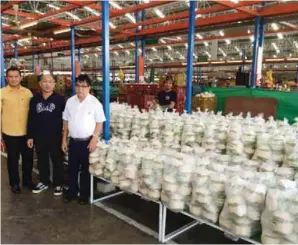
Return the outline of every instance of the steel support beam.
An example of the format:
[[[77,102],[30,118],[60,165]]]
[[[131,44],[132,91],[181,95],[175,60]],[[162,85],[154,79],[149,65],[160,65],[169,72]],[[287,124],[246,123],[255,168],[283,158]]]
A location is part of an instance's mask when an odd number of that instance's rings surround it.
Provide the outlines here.
[[[142,53],[142,56],[144,59],[145,62],[145,39],[143,36],[141,44]],[[142,22],[144,22],[146,17],[146,13],[144,9],[142,12],[142,20],[141,18]],[[141,28],[144,29],[144,26]]]
[[[101,5],[102,13],[101,12],[102,20],[102,62],[103,70],[102,68],[103,76],[103,106],[106,118],[106,120],[103,127],[103,136],[105,141],[108,141],[110,138],[110,55],[109,48],[110,50],[109,29],[109,18],[110,20],[109,11],[109,1],[105,0],[106,1],[101,1]]]
[[[255,19],[254,39],[253,51],[252,64],[252,70],[250,78],[250,87],[253,88],[255,87],[255,83],[257,76],[256,78],[257,70],[258,52],[259,44],[259,40],[260,22],[260,18],[258,15]]]
[[[75,27],[71,27],[71,69],[72,73],[71,74],[72,90],[72,93],[74,96],[75,92],[76,75],[75,58]]]
[[[4,73],[4,53],[3,44],[2,27],[2,18],[0,18],[0,63],[1,79],[1,87],[4,87],[6,85]]]
[[[138,55],[138,51],[139,37],[137,34],[135,37],[135,83],[138,83],[139,81],[139,70]],[[139,20],[139,15],[138,11],[136,12],[135,13],[135,18],[137,24]],[[136,33],[140,32],[139,31],[138,26],[136,29]]]
[[[189,14],[188,39],[188,43],[187,64],[187,70],[186,91],[186,100],[185,109],[187,110],[187,114],[192,112],[192,88],[193,68],[193,60],[194,46],[195,26],[195,11],[196,1],[190,1]]]

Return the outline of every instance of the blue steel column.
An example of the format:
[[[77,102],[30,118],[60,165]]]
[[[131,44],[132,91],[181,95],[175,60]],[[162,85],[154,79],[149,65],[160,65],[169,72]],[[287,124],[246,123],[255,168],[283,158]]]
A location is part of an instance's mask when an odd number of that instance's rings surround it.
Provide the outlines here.
[[[255,23],[254,38],[253,54],[252,61],[252,70],[250,80],[250,87],[253,88],[255,87],[256,76],[257,72],[257,66],[258,56],[259,38],[260,22],[260,18],[258,15],[255,19]]]
[[[190,1],[189,14],[189,24],[188,29],[189,27],[188,34],[188,44],[187,65],[187,70],[186,91],[186,100],[185,105],[187,113],[191,113],[192,109],[191,101],[192,93],[192,86],[193,66],[193,59],[194,45],[195,25],[195,9],[196,1]]]
[[[139,81],[139,72],[138,55],[138,49],[139,37],[140,36],[136,35],[135,40],[135,83],[138,83]],[[137,11],[135,14],[135,19],[137,24],[139,20],[139,15]],[[137,33],[139,30],[137,26],[136,31]]]
[[[76,76],[75,57],[75,27],[71,27],[71,69],[72,73],[71,75],[72,89],[72,93],[74,96],[75,92],[75,88]]]
[[[241,60],[242,58],[241,72],[244,72],[245,68],[245,63],[244,62],[246,54],[245,53],[245,49],[242,49],[242,55]]]
[[[108,141],[110,138],[110,54],[109,50],[110,46],[109,33],[109,1],[105,0],[107,1],[101,1],[102,17],[102,56],[103,78],[103,106],[106,118],[106,120],[103,127],[103,134],[104,140]]]
[[[144,59],[145,62],[145,39],[143,36],[141,44],[142,56]],[[144,21],[145,21],[145,9],[144,11],[143,9],[142,14],[141,20]],[[142,29],[144,29],[143,27]]]
[[[15,59],[18,59],[18,42],[16,39],[14,42],[14,55]]]
[[[6,83],[5,81],[4,70],[4,52],[3,45],[2,26],[2,18],[0,18],[0,64],[1,68],[0,66],[1,76],[1,87],[4,87]]]

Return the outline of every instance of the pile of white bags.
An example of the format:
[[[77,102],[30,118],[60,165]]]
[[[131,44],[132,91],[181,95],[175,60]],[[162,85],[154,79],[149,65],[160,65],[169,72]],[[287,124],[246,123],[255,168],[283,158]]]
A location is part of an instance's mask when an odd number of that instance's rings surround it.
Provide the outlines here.
[[[98,176],[102,176],[103,174],[103,170],[105,166],[105,162],[107,153],[109,149],[109,145],[102,141],[100,141],[97,143],[97,147],[95,151],[89,154],[89,172],[94,175]]]
[[[118,185],[119,183],[119,174],[118,167],[119,155],[118,151],[119,147],[117,143],[115,142],[116,143],[111,143],[111,146],[109,147],[105,162],[104,175],[105,178],[111,180],[111,181],[114,185]]]
[[[164,169],[162,187],[161,199],[166,206],[170,209],[174,211],[180,211],[184,210],[186,205],[189,201],[191,193],[191,179],[193,171],[195,167],[195,161],[194,157],[181,153],[174,154],[168,155],[167,154],[163,157],[164,161]]]
[[[242,140],[243,132],[242,126],[240,121],[237,120],[232,123],[228,132],[227,145],[227,154],[230,155],[243,155],[244,153],[244,145]]]
[[[285,184],[283,189],[270,189],[267,194],[266,201],[266,206],[264,211],[262,215],[262,235],[261,239],[264,244],[298,244],[298,191],[296,183],[284,182]]]

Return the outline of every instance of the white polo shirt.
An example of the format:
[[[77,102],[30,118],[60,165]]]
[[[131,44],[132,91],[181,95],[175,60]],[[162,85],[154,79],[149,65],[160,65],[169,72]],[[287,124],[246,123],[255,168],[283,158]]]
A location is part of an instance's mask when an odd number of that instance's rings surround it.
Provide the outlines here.
[[[68,99],[65,109],[63,113],[63,120],[68,122],[69,135],[73,138],[86,138],[93,135],[96,125],[96,123],[101,123],[106,120],[103,109],[102,105],[94,96],[89,94],[81,103],[76,95],[75,95]]]

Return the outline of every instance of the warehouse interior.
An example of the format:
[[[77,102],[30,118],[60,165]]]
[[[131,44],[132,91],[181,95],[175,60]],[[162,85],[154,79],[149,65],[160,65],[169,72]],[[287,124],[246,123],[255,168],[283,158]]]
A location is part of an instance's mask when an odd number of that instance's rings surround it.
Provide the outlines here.
[[[298,108],[297,104],[298,66],[298,2],[286,0],[274,1],[213,0],[159,1],[155,0],[121,1],[82,1],[72,0],[50,1],[1,1],[0,39],[1,87],[6,86],[5,71],[12,66],[16,66],[22,70],[22,86],[27,87],[34,94],[39,92],[39,78],[45,74],[52,74],[56,80],[56,92],[68,98],[74,94],[76,77],[80,74],[88,74],[92,79],[92,92],[103,105],[107,120],[103,129],[103,140],[98,143],[99,151],[105,152],[103,163],[90,164],[91,182],[90,206],[81,206],[74,203],[67,205],[47,192],[33,197],[28,190],[16,197],[7,190],[6,166],[7,156],[1,144],[1,218],[1,238],[3,243],[146,243],[223,244],[298,243],[298,202],[295,196],[298,192]],[[164,157],[162,178],[177,172],[177,179],[182,178],[178,167],[170,162],[181,161],[191,168],[192,178],[186,184],[191,186],[183,201],[183,208],[172,208],[171,196],[162,195],[169,192],[166,180],[161,179],[157,197],[149,196],[148,190],[142,188],[142,172],[147,161],[154,162]],[[231,155],[229,173],[239,171],[238,177],[241,181],[254,182],[250,187],[265,186],[266,191],[260,204],[248,201],[227,217],[229,195],[226,168],[221,166]],[[218,197],[215,217],[201,214],[201,204],[194,204],[196,181],[208,175],[208,182],[212,180],[210,171],[221,173],[215,181],[222,181],[221,176],[225,175],[224,202]],[[173,77],[177,94],[174,116],[149,109],[168,76]],[[121,161],[129,154],[130,159],[141,157],[142,161],[137,168],[137,181],[125,188],[113,178],[116,171],[110,169],[115,163],[120,170]],[[243,148],[239,154],[234,138],[235,150],[229,143],[231,135],[238,135],[240,127]],[[272,188],[269,176],[261,180],[253,178],[247,171],[272,174],[276,185]],[[243,214],[236,218],[234,214],[253,207],[257,217],[252,221]],[[190,166],[193,158],[187,158],[186,153],[208,162],[210,166]],[[273,228],[263,220],[273,215],[280,226]],[[265,132],[270,135],[268,150],[260,147]],[[255,137],[248,147],[252,152],[245,152],[246,144],[243,137]],[[207,138],[210,132],[223,133],[224,141],[214,136]],[[276,201],[276,210],[271,210],[267,205],[272,200]],[[270,151],[270,157],[257,156],[260,151]],[[135,149],[124,152],[118,149],[124,147]],[[68,158],[66,154],[64,163],[66,173]],[[156,132],[153,123],[162,125]],[[243,157],[240,168],[236,158]],[[35,165],[34,178],[38,179],[38,172]],[[151,158],[136,153],[152,154]],[[164,139],[169,135],[173,142]],[[166,135],[165,130],[174,132]],[[203,188],[209,189],[207,182]],[[288,213],[294,216],[288,219]]]

